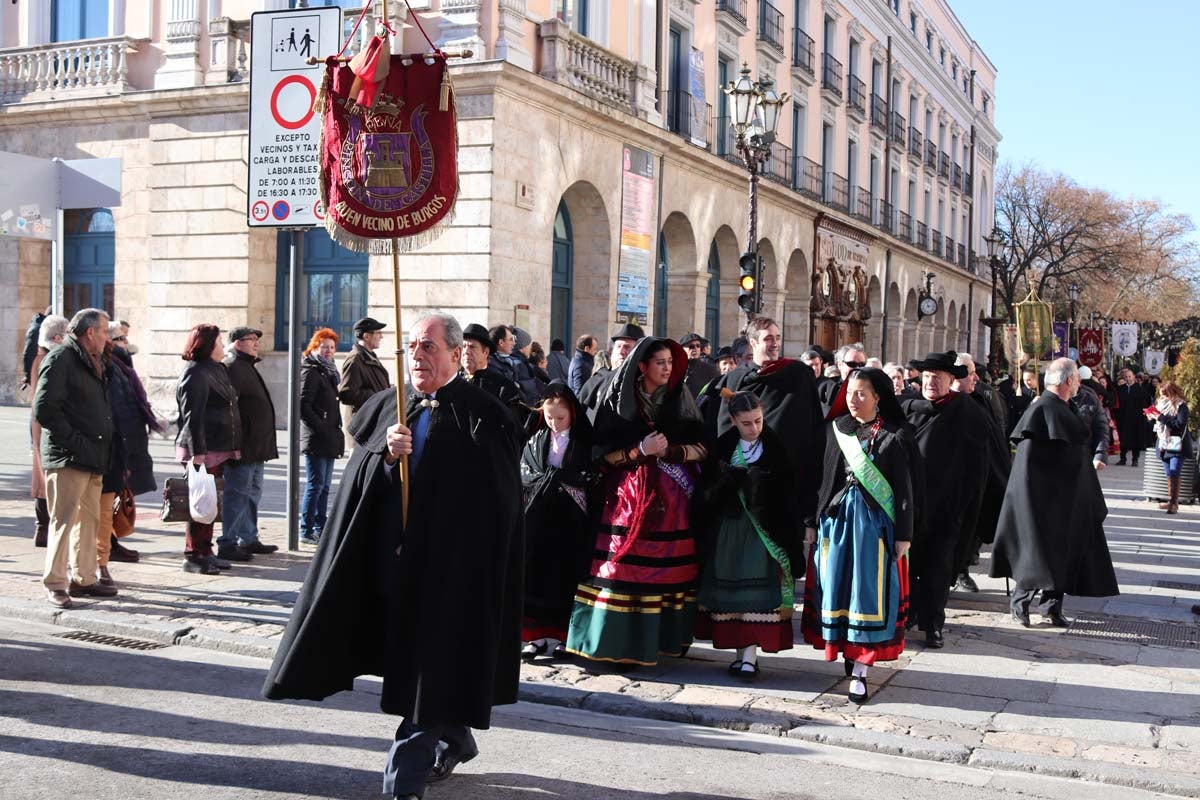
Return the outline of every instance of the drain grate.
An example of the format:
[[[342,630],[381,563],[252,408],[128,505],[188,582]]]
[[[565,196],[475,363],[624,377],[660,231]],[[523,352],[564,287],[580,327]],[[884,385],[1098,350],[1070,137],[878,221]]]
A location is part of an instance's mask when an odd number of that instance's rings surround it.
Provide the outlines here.
[[[1195,650],[1200,650],[1200,627],[1191,625],[1159,622],[1135,619],[1103,617],[1077,614],[1066,631],[1066,635],[1088,638],[1103,639],[1142,645],[1150,645]]]
[[[1158,588],[1173,589],[1175,590],[1200,592],[1200,583],[1194,583],[1178,581],[1162,580],[1157,580],[1154,585]]]
[[[110,635],[98,634],[85,631],[75,630],[60,634],[55,634],[56,638],[60,638],[126,649],[145,651],[161,649],[168,646],[160,643]]]

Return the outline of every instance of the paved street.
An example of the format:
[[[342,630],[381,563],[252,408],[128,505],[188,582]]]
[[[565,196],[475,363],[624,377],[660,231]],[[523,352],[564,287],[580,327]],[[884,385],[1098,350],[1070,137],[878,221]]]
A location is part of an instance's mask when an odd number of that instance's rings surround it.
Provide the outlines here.
[[[59,627],[0,619],[0,642],[4,679],[0,686],[0,768],[6,776],[0,794],[6,800],[39,800],[62,797],[62,786],[86,787],[87,797],[159,800],[199,795],[208,800],[291,798],[379,798],[380,770],[395,722],[377,712],[373,685],[325,703],[270,703],[256,697],[267,662],[181,646],[140,652],[62,639]],[[627,719],[524,703],[497,712],[493,728],[478,735],[482,755],[426,794],[432,800],[542,800],[547,797],[580,800],[734,800],[871,797],[999,800],[1015,792],[1030,798],[1072,798],[1079,786],[1067,780],[916,761],[752,734],[722,732],[680,723]],[[1162,796],[1123,788],[1099,787],[1093,800]]]
[[[872,701],[860,708],[847,705],[841,665],[824,663],[812,649],[762,657],[763,677],[750,687],[727,678],[723,665],[732,657],[697,644],[686,658],[627,673],[571,662],[524,667],[521,705],[486,739],[493,757],[474,764],[450,797],[614,796],[602,786],[624,786],[621,797],[793,797],[811,774],[810,754],[866,770],[860,785],[833,774],[822,796],[867,795],[873,769],[922,779],[900,790],[932,798],[956,780],[973,788],[957,797],[993,797],[997,791],[1028,791],[1012,781],[1051,781],[1028,792],[1054,792],[1053,775],[1092,781],[1090,796],[1134,797],[1129,787],[1200,797],[1200,633],[1189,607],[1200,600],[1196,545],[1200,544],[1200,511],[1190,506],[1171,518],[1137,499],[1141,472],[1113,466],[1102,475],[1111,506],[1107,530],[1123,594],[1106,600],[1067,599],[1071,630],[1021,629],[1007,618],[1003,581],[986,580],[987,559],[977,568],[980,594],[954,593],[945,650],[928,652],[915,642],[895,668],[871,670]],[[78,603],[76,611],[57,612],[44,601],[39,581],[42,552],[32,549],[25,408],[0,408],[0,435],[11,443],[0,456],[0,618],[21,618],[0,628],[1,715],[17,716],[0,731],[0,764],[33,776],[81,763],[105,766],[104,780],[132,772],[137,787],[119,796],[171,797],[164,780],[193,780],[225,788],[205,797],[370,796],[389,733],[389,720],[372,713],[371,683],[327,706],[253,704],[264,662],[238,658],[271,654],[311,551],[259,558],[218,578],[181,573],[182,526],[158,523],[156,497],[139,498],[143,516],[129,544],[143,553],[142,563],[112,565],[123,594],[118,600]],[[44,638],[70,629],[108,633],[173,645],[147,654]],[[268,469],[264,540],[283,545],[283,465]],[[642,777],[643,753],[653,753],[675,777],[661,785]],[[118,725],[132,689],[145,696],[144,718]],[[160,480],[175,471],[167,441],[154,442]],[[178,773],[192,741],[221,760],[187,760],[192,772]],[[756,751],[773,764],[722,749],[720,757],[679,743]],[[56,677],[25,659],[48,648]],[[622,745],[604,744],[594,730],[622,730]],[[218,765],[226,763],[252,777],[224,778]],[[42,797],[36,789],[19,795],[0,785],[0,797]],[[83,647],[90,652],[83,669],[69,670]],[[78,689],[64,689],[80,671],[89,676]],[[85,742],[67,755],[59,740]],[[648,750],[635,744],[643,735],[658,743]],[[613,764],[634,764],[626,775]]]

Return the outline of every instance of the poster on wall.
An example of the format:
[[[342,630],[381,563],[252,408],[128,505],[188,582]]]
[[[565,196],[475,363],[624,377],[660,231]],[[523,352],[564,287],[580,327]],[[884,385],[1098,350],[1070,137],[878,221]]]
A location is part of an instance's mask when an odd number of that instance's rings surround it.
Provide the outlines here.
[[[690,83],[691,105],[689,112],[691,116],[690,123],[690,134],[691,142],[701,147],[707,147],[706,135],[707,131],[704,62],[703,51],[692,47],[690,61]]]
[[[651,153],[626,144],[623,148],[621,221],[616,322],[646,325],[648,319],[651,254],[655,237],[655,180],[654,161]]]

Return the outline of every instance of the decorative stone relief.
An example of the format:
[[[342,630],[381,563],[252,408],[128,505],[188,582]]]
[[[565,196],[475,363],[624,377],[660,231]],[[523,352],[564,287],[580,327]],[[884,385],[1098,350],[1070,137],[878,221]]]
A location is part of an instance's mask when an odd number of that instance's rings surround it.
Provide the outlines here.
[[[871,58],[882,63],[886,63],[887,52],[885,47],[878,42],[873,42],[870,49]]]
[[[695,0],[671,0],[670,5],[670,13],[671,17],[690,26],[694,26],[695,4]]]
[[[861,42],[864,38],[864,29],[860,22],[856,19],[851,18],[847,24],[847,30],[850,37],[858,40]]]
[[[836,0],[823,0],[822,4],[824,14],[836,20],[841,17],[841,11]]]
[[[951,123],[952,119],[948,112],[944,109],[938,109],[938,119],[940,123],[944,125],[948,125]]]
[[[719,26],[717,32],[717,39],[718,49],[735,60],[737,58],[739,47],[739,37],[735,32],[724,26]]]
[[[199,44],[202,27],[199,16],[198,0],[170,0],[167,7],[165,63],[155,75],[155,89],[192,87],[205,84],[205,77],[201,71],[199,57]]]

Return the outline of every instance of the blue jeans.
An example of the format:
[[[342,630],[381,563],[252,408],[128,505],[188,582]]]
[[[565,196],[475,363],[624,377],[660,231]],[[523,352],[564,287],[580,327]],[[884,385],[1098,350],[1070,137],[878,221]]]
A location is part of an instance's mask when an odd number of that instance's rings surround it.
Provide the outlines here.
[[[327,507],[333,472],[334,458],[310,455],[305,453],[307,480],[301,506],[301,534],[316,538],[322,533],[327,517]]]
[[[227,462],[223,473],[224,485],[222,513],[222,534],[217,540],[217,548],[230,548],[238,545],[247,546],[258,542],[258,510],[261,497],[265,463],[261,462]]]
[[[1165,476],[1168,478],[1177,478],[1181,476],[1184,460],[1182,454],[1168,456],[1164,456],[1163,461]]]

